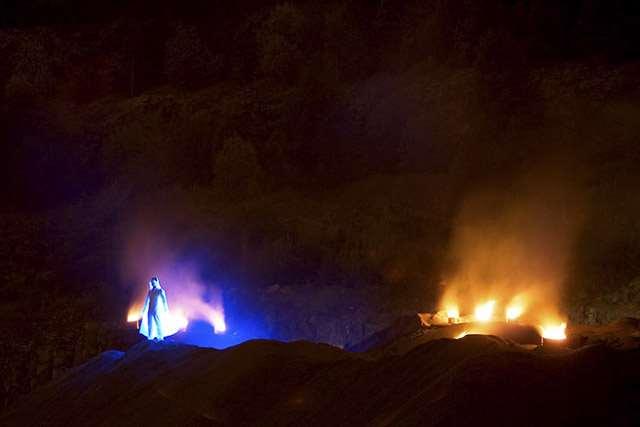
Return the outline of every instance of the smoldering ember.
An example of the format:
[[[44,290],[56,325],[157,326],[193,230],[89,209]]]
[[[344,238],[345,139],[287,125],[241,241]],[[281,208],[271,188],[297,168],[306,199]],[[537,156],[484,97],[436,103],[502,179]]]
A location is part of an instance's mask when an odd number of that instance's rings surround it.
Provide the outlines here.
[[[640,5],[638,0],[159,0],[6,0],[0,1],[0,308],[0,426],[637,426],[640,422]]]

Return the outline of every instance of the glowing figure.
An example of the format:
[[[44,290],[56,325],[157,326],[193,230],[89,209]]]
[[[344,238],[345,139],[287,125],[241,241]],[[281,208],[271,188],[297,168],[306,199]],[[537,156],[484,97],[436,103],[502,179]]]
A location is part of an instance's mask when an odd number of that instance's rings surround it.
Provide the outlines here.
[[[149,283],[149,290],[141,314],[139,332],[150,340],[162,340],[166,337],[172,335],[178,331],[169,311],[166,295],[157,277],[152,277]]]

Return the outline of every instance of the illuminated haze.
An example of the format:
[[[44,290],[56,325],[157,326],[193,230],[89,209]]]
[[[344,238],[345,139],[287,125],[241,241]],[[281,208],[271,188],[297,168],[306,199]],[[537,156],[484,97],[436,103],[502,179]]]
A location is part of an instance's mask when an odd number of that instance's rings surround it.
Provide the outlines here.
[[[142,306],[148,290],[147,282],[151,276],[158,276],[162,286],[166,291],[170,311],[184,316],[190,321],[199,320],[210,324],[216,333],[224,333],[226,329],[221,289],[203,278],[201,265],[195,260],[186,259],[178,251],[179,243],[171,240],[160,226],[149,221],[138,220],[127,230],[122,263],[123,269],[121,273],[123,281],[130,288],[131,300],[129,304],[129,314],[138,312]]]
[[[443,283],[441,303],[443,307],[454,305],[460,307],[461,313],[472,313],[475,305],[483,301],[494,300],[504,309],[516,300],[525,307],[522,318],[536,323],[551,319],[560,320],[564,317],[560,309],[563,285],[566,279],[575,240],[585,216],[585,205],[577,173],[567,164],[557,164],[537,169],[515,181],[505,180],[503,190],[481,190],[469,195],[463,202],[454,226],[450,251],[449,265]]]

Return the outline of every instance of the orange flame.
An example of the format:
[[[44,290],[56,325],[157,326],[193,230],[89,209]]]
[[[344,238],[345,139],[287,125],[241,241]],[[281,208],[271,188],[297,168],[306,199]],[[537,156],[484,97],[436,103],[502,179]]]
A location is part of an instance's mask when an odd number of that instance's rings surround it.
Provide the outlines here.
[[[456,319],[456,320],[460,317],[460,313],[458,307],[456,306],[450,306],[446,309],[447,317],[450,319]]]
[[[548,324],[544,326],[540,326],[541,333],[542,337],[546,339],[557,340],[562,340],[566,339],[566,327],[568,323],[564,322],[556,325],[551,324],[551,325]]]
[[[480,322],[487,322],[492,320],[493,314],[494,309],[496,302],[495,300],[490,300],[476,307],[474,314],[475,314],[475,319]]]
[[[520,317],[524,311],[523,307],[518,305],[512,305],[508,307],[507,308],[505,314],[507,320],[510,321],[514,320]]]
[[[129,308],[129,310],[127,316],[127,322],[136,322],[141,319],[140,318],[141,311],[142,307],[139,305],[134,305]]]
[[[199,300],[185,300],[190,304],[174,307],[170,309],[170,321],[172,322],[174,330],[185,330],[188,326],[190,319],[201,319],[205,320],[212,325],[216,334],[224,334],[227,330],[223,309],[220,307],[215,308]],[[141,317],[142,304],[133,304],[129,309],[127,315],[127,322],[133,323],[139,321]]]

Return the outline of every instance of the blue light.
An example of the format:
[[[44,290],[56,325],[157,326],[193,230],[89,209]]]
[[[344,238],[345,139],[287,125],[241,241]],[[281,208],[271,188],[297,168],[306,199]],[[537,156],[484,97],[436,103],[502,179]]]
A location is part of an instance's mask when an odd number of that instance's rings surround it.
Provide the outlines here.
[[[210,323],[203,321],[197,320],[190,322],[186,330],[179,332],[171,337],[172,341],[204,347],[222,349],[239,344],[248,340],[257,339],[269,339],[269,335],[263,326],[263,322],[260,316],[242,307],[226,305],[225,309],[227,325],[227,331],[223,334],[215,334],[213,328]]]

